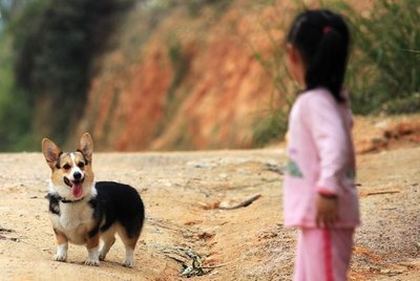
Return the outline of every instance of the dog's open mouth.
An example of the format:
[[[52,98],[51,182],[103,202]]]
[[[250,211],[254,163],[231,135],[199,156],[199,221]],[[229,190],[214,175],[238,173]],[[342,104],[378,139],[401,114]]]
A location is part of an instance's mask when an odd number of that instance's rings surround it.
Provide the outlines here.
[[[71,191],[74,197],[77,198],[81,197],[83,193],[82,185],[84,180],[84,178],[80,180],[76,180],[72,181],[70,180],[66,177],[64,177],[64,181],[66,185],[68,185],[71,189]]]

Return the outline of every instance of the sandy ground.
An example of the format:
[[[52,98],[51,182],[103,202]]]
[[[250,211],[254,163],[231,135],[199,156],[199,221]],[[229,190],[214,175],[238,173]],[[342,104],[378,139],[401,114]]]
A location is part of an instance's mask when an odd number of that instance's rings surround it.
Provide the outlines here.
[[[119,240],[99,268],[82,265],[87,251],[81,246],[70,246],[68,263],[56,262],[52,260],[55,249],[53,232],[48,217],[45,195],[49,170],[40,153],[0,154],[0,215],[0,280],[102,280],[181,280],[182,264],[189,266],[195,258],[195,266],[203,268],[204,276],[191,276],[192,280],[291,280],[296,232],[282,227],[282,172],[285,156],[281,149],[264,149],[266,150],[201,152],[197,153],[95,154],[94,165],[97,180],[114,180],[131,184],[138,189],[145,202],[147,214],[147,222],[135,255],[136,265],[132,270],[120,266],[124,254],[122,245]],[[364,225],[358,229],[350,279],[355,280],[420,280],[420,217],[420,146],[414,146],[358,156],[361,203]],[[257,194],[262,196],[249,206],[232,210],[221,210],[219,206],[228,206]]]

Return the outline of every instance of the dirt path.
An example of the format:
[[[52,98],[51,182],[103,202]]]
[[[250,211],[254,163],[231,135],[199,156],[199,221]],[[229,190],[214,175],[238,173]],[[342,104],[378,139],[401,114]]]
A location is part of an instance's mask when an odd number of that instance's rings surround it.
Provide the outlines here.
[[[122,244],[118,241],[99,268],[82,265],[86,255],[84,248],[77,246],[70,246],[68,263],[53,262],[52,257],[55,250],[53,234],[47,214],[47,202],[44,198],[49,171],[40,154],[0,154],[0,281],[29,280],[33,281],[66,280],[112,281],[121,280],[181,280],[182,263],[191,264],[192,260],[188,255],[202,257],[204,275],[190,280],[290,280],[295,246],[295,231],[282,228],[282,168],[285,158],[282,150],[266,149],[267,150],[206,152],[194,153],[116,154],[95,154],[94,165],[97,180],[113,179],[133,185],[140,191],[146,205],[147,221],[135,256],[136,264],[133,269],[126,269],[120,265],[123,255]],[[351,280],[420,280],[420,217],[420,147],[413,147],[359,156],[359,180],[364,224],[358,231],[351,275]],[[217,206],[229,206],[257,194],[262,195],[249,206],[232,210],[221,210]]]

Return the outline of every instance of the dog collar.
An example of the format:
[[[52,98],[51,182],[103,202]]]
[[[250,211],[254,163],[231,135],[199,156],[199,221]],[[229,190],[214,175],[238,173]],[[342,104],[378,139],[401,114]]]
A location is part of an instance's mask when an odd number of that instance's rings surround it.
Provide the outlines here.
[[[48,199],[49,198],[54,198],[54,199],[63,203],[76,203],[81,201],[85,199],[85,197],[79,198],[81,199],[73,200],[69,200],[58,195],[59,194],[53,193],[49,193],[44,197]]]
[[[73,200],[68,200],[64,198],[60,197],[57,199],[63,203],[76,203],[81,201],[86,197],[79,198],[81,199]]]
[[[84,197],[81,198],[76,200],[67,200],[63,198],[60,199],[61,202],[66,204],[67,203],[76,203],[81,201],[86,198]]]
[[[56,202],[59,201],[65,204],[72,203],[77,203],[85,199],[86,197],[86,196],[76,200],[69,200],[63,197],[62,197],[56,193],[46,193],[48,194],[44,197],[50,200],[52,199]]]

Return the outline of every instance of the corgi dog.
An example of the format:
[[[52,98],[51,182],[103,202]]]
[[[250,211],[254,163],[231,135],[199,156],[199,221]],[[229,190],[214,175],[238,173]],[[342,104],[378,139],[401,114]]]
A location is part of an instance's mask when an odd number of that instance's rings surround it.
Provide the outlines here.
[[[118,234],[125,246],[125,258],[122,264],[127,267],[133,267],[134,250],[142,229],[145,217],[144,212],[144,205],[137,191],[132,186],[109,181],[95,182],[92,167],[93,140],[88,132],[81,136],[79,147],[76,151],[67,153],[62,151],[54,142],[46,138],[42,139],[42,151],[46,161],[51,169],[51,179],[49,185],[48,193],[46,197],[49,201],[49,212],[57,244],[57,250],[54,259],[58,261],[67,261],[68,243],[87,246],[88,256],[85,262],[86,265],[98,266],[100,260],[104,260],[108,252],[115,241],[115,234]],[[104,242],[99,250],[99,243],[100,239]]]

